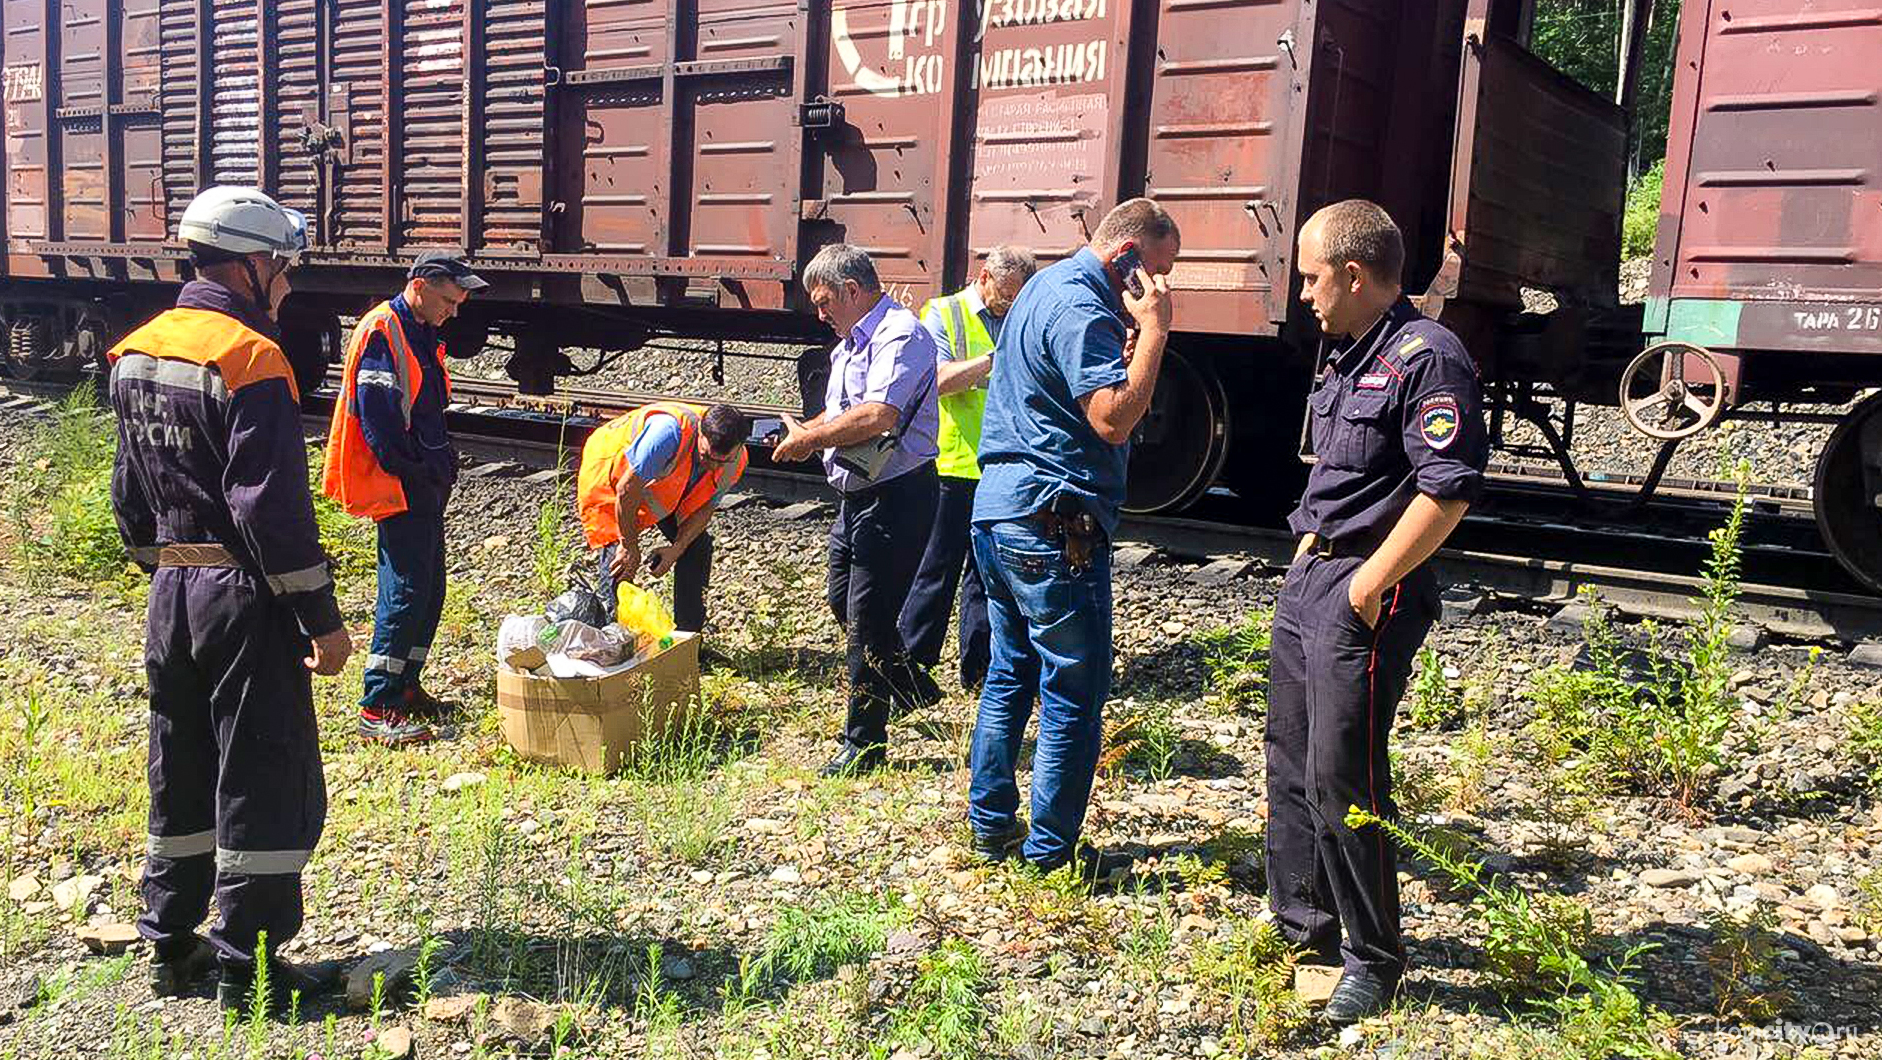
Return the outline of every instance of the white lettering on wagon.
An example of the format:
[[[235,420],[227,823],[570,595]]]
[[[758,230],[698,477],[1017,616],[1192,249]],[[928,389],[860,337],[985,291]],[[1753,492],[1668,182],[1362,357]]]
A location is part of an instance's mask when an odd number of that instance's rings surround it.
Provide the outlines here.
[[[949,0],[892,0],[885,11],[880,3],[832,7],[831,16],[832,50],[851,83],[845,87],[888,98],[945,93],[948,87],[945,39],[949,21]],[[1107,36],[1092,40],[1057,41],[1037,46],[1016,45],[995,48],[978,57],[969,71],[975,88],[1019,88],[1101,81],[1105,75],[1110,42]],[[975,42],[983,41],[989,30],[1102,20],[1108,16],[1111,0],[976,0]],[[851,9],[886,16],[886,25],[852,24]],[[885,56],[880,63],[865,55],[862,45],[878,39],[884,42]]]
[[[1800,330],[1817,331],[1865,331],[1882,330],[1882,306],[1869,305],[1812,310],[1792,311],[1793,325]]]
[[[1108,40],[1097,40],[1033,47],[1000,49],[982,56],[975,71],[974,87],[990,89],[1045,86],[1100,81],[1104,79]]]
[[[43,98],[43,80],[41,64],[35,62],[6,66],[3,73],[4,101],[8,103],[37,101]]]

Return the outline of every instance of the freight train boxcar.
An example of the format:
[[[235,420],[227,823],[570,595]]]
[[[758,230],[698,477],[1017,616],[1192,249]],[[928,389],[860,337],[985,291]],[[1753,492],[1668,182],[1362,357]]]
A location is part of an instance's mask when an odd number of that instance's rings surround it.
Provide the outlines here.
[[[1407,230],[1414,291],[1441,276],[1447,314],[1512,312],[1526,282],[1586,303],[1612,302],[1624,122],[1619,110],[1555,74],[1516,44],[1520,0],[818,0],[4,0],[6,287],[0,301],[15,370],[93,355],[113,333],[155,310],[185,269],[173,229],[185,202],[211,182],[257,184],[311,217],[313,247],[288,307],[290,336],[331,352],[339,318],[396,286],[399,266],[425,246],[459,245],[494,282],[450,335],[454,354],[475,354],[494,330],[516,338],[510,371],[527,393],[552,391],[565,346],[625,349],[660,334],[814,340],[823,335],[792,281],[815,248],[842,239],[868,247],[893,295],[910,306],[964,281],[976,256],[1000,241],[1027,244],[1049,261],[1078,247],[1112,203],[1141,193],[1158,197],[1181,222],[1179,343],[1139,442],[1132,507],[1173,507],[1200,493],[1222,469],[1231,437],[1254,450],[1229,468],[1232,482],[1291,468],[1313,330],[1291,304],[1294,234],[1312,208],[1352,194],[1383,201]]]
[[[1631,421],[1646,434],[1672,441],[1695,434],[1727,416],[1780,421],[1822,419],[1824,414],[1789,410],[1786,402],[1844,402],[1882,381],[1882,9],[1856,0],[1746,0],[1686,0],[1682,10],[1668,154],[1644,330],[1659,341],[1640,354],[1621,380],[1619,397]],[[1882,591],[1882,395],[1873,395],[1842,416],[1819,458],[1813,495],[1819,527],[1831,549],[1852,573]]]

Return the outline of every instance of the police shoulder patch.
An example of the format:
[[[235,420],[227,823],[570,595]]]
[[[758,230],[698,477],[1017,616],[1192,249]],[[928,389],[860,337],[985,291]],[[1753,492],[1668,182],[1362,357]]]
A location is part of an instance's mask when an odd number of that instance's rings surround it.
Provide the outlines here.
[[[1459,407],[1456,398],[1449,394],[1439,394],[1426,399],[1421,403],[1419,418],[1421,436],[1427,445],[1434,450],[1444,450],[1456,439],[1460,420]]]

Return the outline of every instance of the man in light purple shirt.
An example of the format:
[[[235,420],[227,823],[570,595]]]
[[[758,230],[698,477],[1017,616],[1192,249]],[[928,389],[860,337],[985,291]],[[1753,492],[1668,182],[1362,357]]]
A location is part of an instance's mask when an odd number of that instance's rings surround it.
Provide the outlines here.
[[[867,772],[886,764],[887,725],[892,709],[910,710],[939,700],[939,689],[925,671],[911,663],[896,621],[912,583],[936,509],[938,486],[935,464],[938,421],[935,345],[916,316],[884,295],[868,254],[846,243],[824,247],[805,268],[803,282],[815,310],[841,337],[832,357],[824,411],[804,423],[784,416],[787,433],[772,454],[780,463],[806,458],[821,448],[829,480],[842,496],[829,544],[828,600],[847,634],[848,714],[839,752],[824,769],[826,776]],[[861,471],[862,462],[842,455],[864,443],[891,445],[891,450],[873,474]]]

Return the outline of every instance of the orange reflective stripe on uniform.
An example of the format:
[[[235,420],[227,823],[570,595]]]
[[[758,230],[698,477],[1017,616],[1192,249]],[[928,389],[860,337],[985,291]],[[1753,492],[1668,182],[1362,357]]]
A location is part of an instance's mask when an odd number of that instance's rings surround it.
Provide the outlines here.
[[[114,372],[201,391],[219,401],[226,401],[228,393],[265,379],[283,378],[297,402],[299,396],[292,370],[278,344],[226,314],[204,309],[181,308],[168,310],[129,334],[106,354]],[[138,354],[150,359],[125,362],[126,357]]]
[[[670,515],[682,521],[718,498],[742,475],[748,461],[742,446],[734,462],[693,477],[704,407],[676,402],[661,402],[644,406],[597,429],[584,444],[578,476],[578,509],[588,543],[595,549],[621,540],[616,514],[616,484],[625,455],[653,415],[670,416],[678,423],[681,437],[672,468],[664,475],[646,483],[645,501],[636,516],[636,528],[643,531]]]
[[[356,397],[360,383],[394,386],[399,391],[406,425],[410,425],[413,405],[423,377],[418,355],[409,344],[401,321],[389,302],[382,302],[360,319],[351,334],[339,397],[331,422],[322,483],[323,493],[352,515],[380,520],[408,509],[401,480],[381,467],[367,442],[358,417]],[[359,370],[361,357],[374,334],[385,336],[396,371],[396,378],[378,379],[379,372]],[[432,355],[444,366],[443,343]],[[448,369],[444,374],[447,399],[450,391]]]

